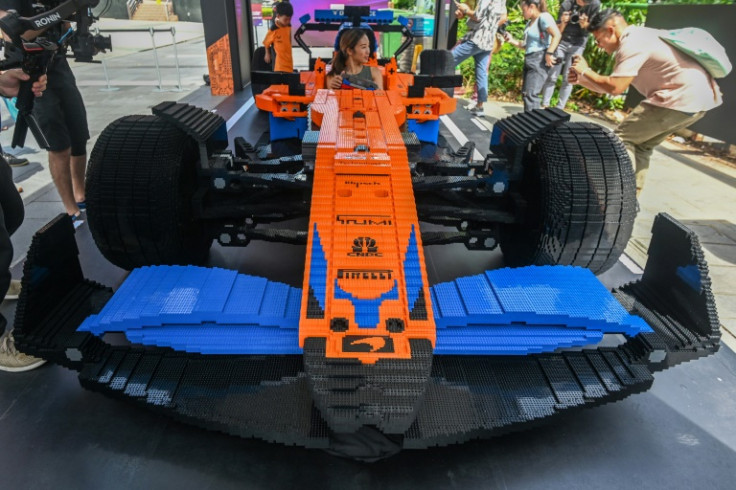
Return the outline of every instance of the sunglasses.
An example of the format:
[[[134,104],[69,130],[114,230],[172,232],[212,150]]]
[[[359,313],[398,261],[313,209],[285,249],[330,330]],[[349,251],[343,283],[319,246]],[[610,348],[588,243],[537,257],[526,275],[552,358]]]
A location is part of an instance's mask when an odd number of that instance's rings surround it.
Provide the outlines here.
[[[605,26],[598,30],[593,32],[593,34],[595,41],[598,46],[601,46],[601,39],[605,36],[610,36],[614,31],[613,27],[609,25],[610,26]]]

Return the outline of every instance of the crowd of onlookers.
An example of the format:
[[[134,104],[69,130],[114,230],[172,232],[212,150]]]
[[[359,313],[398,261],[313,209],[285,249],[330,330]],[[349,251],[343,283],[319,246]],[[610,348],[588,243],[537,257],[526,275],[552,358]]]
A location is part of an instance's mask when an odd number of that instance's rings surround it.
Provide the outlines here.
[[[595,92],[619,95],[632,86],[644,96],[644,100],[618,125],[615,131],[625,145],[635,168],[637,195],[643,187],[653,149],[670,134],[686,127],[703,117],[707,111],[723,103],[721,91],[710,72],[696,60],[664,40],[659,30],[641,26],[629,25],[622,14],[614,9],[601,9],[599,0],[565,0],[561,3],[556,21],[548,11],[545,0],[521,0],[521,11],[526,22],[521,39],[516,39],[506,30],[503,40],[525,51],[522,80],[522,95],[525,111],[549,106],[558,77],[562,75],[557,107],[564,110],[574,84],[579,84]],[[455,1],[457,8],[455,15],[460,19],[467,18],[467,33],[452,50],[456,65],[473,55],[476,67],[477,102],[468,108],[474,114],[483,115],[482,105],[487,99],[487,76],[494,40],[501,26],[507,22],[506,0],[477,0],[474,7]],[[611,75],[602,75],[592,70],[582,55],[590,34],[601,49],[614,57],[614,66]]]

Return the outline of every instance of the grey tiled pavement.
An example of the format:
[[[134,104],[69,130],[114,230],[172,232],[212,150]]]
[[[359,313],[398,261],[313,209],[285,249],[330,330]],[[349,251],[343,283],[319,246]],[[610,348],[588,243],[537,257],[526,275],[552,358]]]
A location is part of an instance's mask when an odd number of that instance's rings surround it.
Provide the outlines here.
[[[695,231],[706,251],[725,342],[736,351],[736,184],[736,169],[691,148],[667,142],[655,152],[646,187],[640,198],[641,211],[637,219],[633,235],[626,252],[633,262],[632,267],[644,265],[652,221],[657,212],[666,211]],[[174,51],[169,33],[156,33],[155,37],[164,91],[159,91],[150,33],[113,33],[113,52],[103,55],[111,86],[119,89],[108,92],[103,64],[72,64],[81,91],[86,104],[92,140],[87,148],[90,152],[99,133],[113,120],[128,114],[150,114],[150,107],[167,100],[196,99],[196,103],[211,110],[226,98],[210,96],[201,78],[208,71],[201,23],[139,23],[132,21],[102,20],[98,25],[103,32],[107,29],[146,29],[152,26],[163,29],[176,28],[178,58],[181,72],[181,90],[176,90],[179,83],[175,67]],[[37,148],[30,134],[27,147],[10,151],[25,155],[31,162],[28,166],[13,169],[15,181],[24,188],[23,197],[26,208],[26,218],[23,226],[13,237],[15,252],[14,262],[22,260],[34,232],[63,210],[59,197],[51,181],[45,153]],[[521,110],[521,104],[489,101],[485,106],[488,123]],[[12,128],[0,134],[0,141],[7,149],[12,134]],[[583,116],[574,115],[573,120],[591,120]],[[3,124],[8,122],[7,111],[3,111]],[[594,120],[599,124],[611,125],[605,121]]]

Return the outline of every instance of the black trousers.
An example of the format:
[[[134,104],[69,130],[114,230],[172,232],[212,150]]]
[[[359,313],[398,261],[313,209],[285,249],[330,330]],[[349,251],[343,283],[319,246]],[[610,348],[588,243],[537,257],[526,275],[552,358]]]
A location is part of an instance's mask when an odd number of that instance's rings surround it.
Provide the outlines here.
[[[0,156],[0,298],[4,298],[9,286],[11,278],[9,270],[13,255],[13,249],[10,237],[22,224],[24,217],[24,204],[13,181],[12,171],[5,159]],[[0,313],[0,333],[5,329],[6,319]]]

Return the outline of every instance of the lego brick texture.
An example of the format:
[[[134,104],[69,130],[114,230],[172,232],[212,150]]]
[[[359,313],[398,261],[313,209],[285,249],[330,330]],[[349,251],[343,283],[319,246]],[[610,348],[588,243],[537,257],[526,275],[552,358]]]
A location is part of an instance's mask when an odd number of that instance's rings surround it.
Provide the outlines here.
[[[625,292],[668,284],[683,301],[667,308],[687,312],[670,316],[652,309],[659,322],[652,322],[653,332],[639,334],[616,346],[521,356],[433,355],[427,344],[411,346],[416,356],[410,360],[384,360],[371,365],[345,359],[325,359],[320,342],[308,341],[304,355],[211,355],[177,352],[171,349],[107,343],[88,332],[75,332],[77,319],[100,302],[88,301],[76,302],[62,291],[65,286],[73,296],[84,281],[74,270],[79,267],[70,218],[62,215],[35,235],[25,266],[23,286],[15,328],[19,348],[79,371],[83,386],[145,405],[185,422],[239,436],[315,448],[335,447],[373,427],[396,436],[393,440],[402,448],[422,448],[493,436],[532,426],[563,412],[614,401],[647,389],[653,381],[651,372],[684,360],[693,359],[717,350],[717,322],[705,264],[695,236],[666,215],[655,222],[651,253],[662,252],[660,260],[653,256],[642,280],[621,289]],[[185,310],[207,311],[186,295],[187,301],[157,303],[173,316]],[[237,277],[228,271],[215,271],[209,281],[237,283]],[[624,295],[626,306],[641,301],[653,308],[656,302]],[[66,305],[48,303],[55,299],[72,299]],[[211,298],[214,305],[228,305],[222,298]],[[199,280],[207,284],[207,275],[196,270]],[[249,311],[256,308],[254,301],[241,307]],[[657,354],[657,348],[666,350],[664,361]],[[542,309],[549,313],[555,310],[542,302]],[[55,297],[41,295],[45,290]]]

